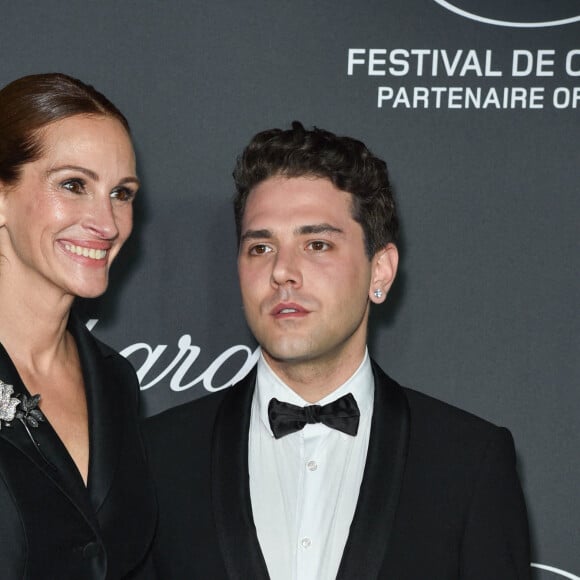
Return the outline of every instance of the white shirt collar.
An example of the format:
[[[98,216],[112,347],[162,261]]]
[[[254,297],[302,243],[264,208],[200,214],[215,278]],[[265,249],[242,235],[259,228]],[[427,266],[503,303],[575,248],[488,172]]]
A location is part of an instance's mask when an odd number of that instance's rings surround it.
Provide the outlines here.
[[[258,361],[257,370],[256,388],[254,398],[257,403],[259,415],[262,422],[272,436],[268,415],[268,408],[269,402],[273,398],[299,406],[312,405],[301,397],[278,377],[266,361],[261,353]],[[352,393],[358,405],[361,415],[372,414],[372,409],[374,398],[374,379],[368,351],[366,348],[362,362],[352,376],[344,383],[316,404],[323,405],[330,403],[348,393]]]

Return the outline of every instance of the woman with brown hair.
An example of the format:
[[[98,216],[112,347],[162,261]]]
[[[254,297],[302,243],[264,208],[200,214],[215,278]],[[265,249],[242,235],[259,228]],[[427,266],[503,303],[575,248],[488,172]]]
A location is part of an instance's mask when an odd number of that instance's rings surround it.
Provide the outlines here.
[[[3,579],[103,580],[144,577],[147,573],[143,567],[154,532],[156,517],[154,494],[145,462],[137,420],[138,384],[134,370],[127,361],[93,337],[71,310],[75,297],[98,297],[107,288],[109,267],[132,230],[132,203],[139,186],[127,120],[109,100],[90,86],[63,74],[45,74],[19,78],[0,91],[0,574]]]

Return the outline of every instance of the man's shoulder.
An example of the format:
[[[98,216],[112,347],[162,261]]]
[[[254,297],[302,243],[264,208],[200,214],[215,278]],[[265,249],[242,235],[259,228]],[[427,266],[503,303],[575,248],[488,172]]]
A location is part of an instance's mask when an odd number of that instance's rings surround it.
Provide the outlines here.
[[[373,366],[378,388],[385,387],[397,390],[403,394],[409,406],[410,412],[415,421],[424,421],[442,423],[449,423],[453,425],[468,427],[473,429],[485,431],[497,429],[494,424],[468,411],[411,387],[403,386],[386,374],[378,364],[373,360]]]
[[[186,403],[178,405],[146,419],[144,423],[144,430],[147,437],[152,438],[177,438],[196,433],[205,433],[213,431],[215,420],[226,399],[229,400],[230,413],[232,405],[241,413],[243,412],[241,399],[246,400],[252,393],[255,380],[255,374],[252,370],[248,375],[230,387],[205,395]]]
[[[145,430],[149,432],[161,431],[166,432],[167,430],[176,431],[192,428],[199,428],[201,424],[213,422],[228,389],[205,395],[191,401],[175,406],[150,417],[145,420]]]
[[[487,431],[498,428],[493,423],[473,413],[418,390],[407,387],[402,387],[408,401],[412,414],[417,416],[422,419],[428,419],[441,423],[450,424],[483,431]]]
[[[377,375],[384,386],[400,390],[408,404],[410,424],[410,440],[414,448],[418,447],[435,456],[453,454],[484,453],[489,446],[501,445],[511,449],[513,445],[513,440],[509,431],[494,424],[490,421],[435,397],[415,389],[400,385],[382,372],[379,367]]]
[[[507,463],[514,463],[514,442],[510,431],[472,413],[413,389],[404,388],[410,408],[410,439],[412,452],[419,457],[422,464],[431,462],[437,465],[451,464],[459,467],[464,475],[469,472],[468,465],[474,468],[474,477],[482,462],[489,456],[500,458]]]

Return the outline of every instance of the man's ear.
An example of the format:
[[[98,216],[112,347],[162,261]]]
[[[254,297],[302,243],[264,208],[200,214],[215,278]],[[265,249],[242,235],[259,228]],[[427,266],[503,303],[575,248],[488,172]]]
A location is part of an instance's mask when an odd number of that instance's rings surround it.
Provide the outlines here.
[[[371,284],[369,290],[369,297],[371,301],[377,304],[382,303],[385,299],[393,283],[396,276],[399,258],[397,247],[393,243],[389,243],[375,254],[371,262],[372,269]]]

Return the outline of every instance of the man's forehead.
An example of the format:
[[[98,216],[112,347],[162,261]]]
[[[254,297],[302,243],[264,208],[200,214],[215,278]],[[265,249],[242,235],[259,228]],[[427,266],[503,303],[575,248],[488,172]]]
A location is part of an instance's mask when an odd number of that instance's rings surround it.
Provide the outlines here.
[[[308,190],[319,189],[319,188],[333,190],[338,193],[349,193],[337,188],[329,177],[311,174],[297,175],[288,175],[280,173],[268,177],[257,183],[251,188],[250,193],[266,188],[276,190],[280,188],[295,188]]]
[[[291,219],[299,212],[304,215],[311,215],[313,219],[307,221],[314,223],[326,221],[323,216],[342,216],[347,217],[352,214],[352,195],[335,187],[329,179],[325,178],[275,176],[261,182],[250,191],[245,205],[244,218],[249,219],[259,215],[265,215],[276,216],[286,221]]]

